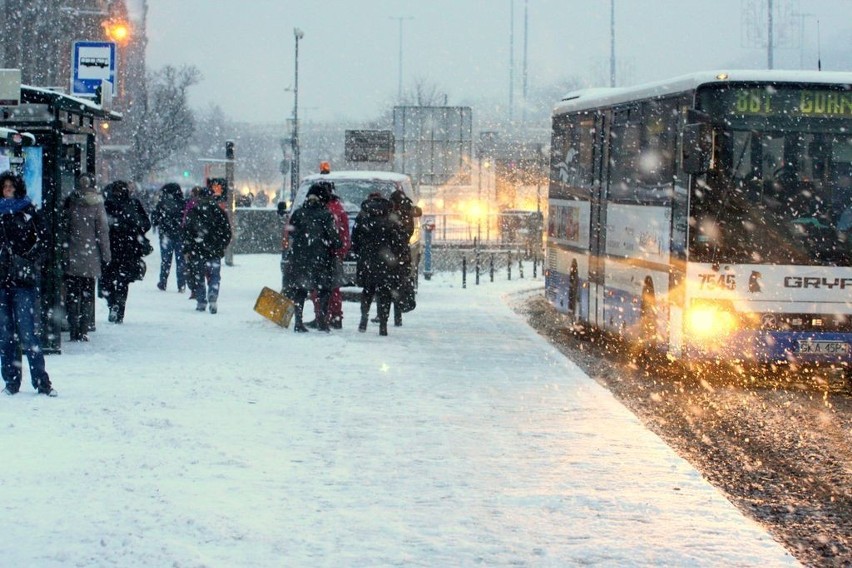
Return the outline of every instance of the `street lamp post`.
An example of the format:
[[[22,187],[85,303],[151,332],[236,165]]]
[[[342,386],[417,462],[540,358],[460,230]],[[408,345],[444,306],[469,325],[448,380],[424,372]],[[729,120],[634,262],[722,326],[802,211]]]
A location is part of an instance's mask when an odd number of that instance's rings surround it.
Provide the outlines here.
[[[389,19],[394,19],[398,21],[399,31],[399,42],[398,65],[398,102],[400,105],[402,100],[403,78],[403,24],[404,20],[411,20],[413,17],[396,16]]]
[[[298,108],[298,72],[299,50],[299,40],[304,37],[303,31],[298,28],[294,28],[295,48],[295,66],[294,89],[293,123],[292,144],[293,156],[291,166],[291,203],[295,202],[295,196],[299,181],[300,150],[299,135]]]

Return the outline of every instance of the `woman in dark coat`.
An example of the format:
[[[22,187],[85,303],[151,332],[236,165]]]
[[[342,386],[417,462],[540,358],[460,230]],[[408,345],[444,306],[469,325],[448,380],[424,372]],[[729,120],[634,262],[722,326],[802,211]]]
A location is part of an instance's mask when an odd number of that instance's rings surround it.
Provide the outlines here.
[[[404,228],[390,216],[392,206],[390,201],[379,194],[371,194],[361,207],[352,235],[352,247],[358,258],[356,278],[358,286],[362,286],[360,332],[366,331],[370,307],[375,296],[377,300],[380,330],[379,335],[387,335],[387,325],[391,304],[392,292],[398,288],[408,249],[407,239]]]
[[[105,207],[109,222],[111,261],[106,265],[103,277],[103,292],[109,307],[109,322],[123,323],[130,282],[144,278],[144,264],[141,259],[151,251],[145,251],[144,244],[147,240],[145,234],[151,227],[150,221],[142,205],[138,200],[131,197],[127,182],[119,180],[108,185],[103,192],[106,194]]]
[[[185,289],[185,273],[183,243],[183,218],[185,202],[181,188],[177,183],[167,183],[160,189],[160,196],[151,218],[151,225],[158,228],[161,257],[161,265],[157,287],[165,292],[172,263],[172,255],[175,260],[176,282],[178,291],[182,293]]]
[[[393,291],[392,298],[394,317],[394,327],[402,326],[402,311],[401,302],[412,302],[415,292],[411,274],[412,266],[411,250],[407,245],[400,260],[400,275],[399,286]],[[422,215],[422,211],[408,198],[402,190],[397,189],[390,195],[391,209],[390,218],[401,226],[406,243],[409,243],[415,228],[415,222],[414,218]]]
[[[291,215],[288,225],[290,243],[288,275],[287,280],[289,293],[295,304],[295,317],[294,332],[308,332],[302,321],[304,301],[311,290],[317,290],[319,302],[319,310],[316,315],[318,330],[329,332],[328,308],[331,291],[336,286],[334,252],[344,246],[335,227],[333,216],[319,197],[324,189],[316,184],[309,189],[305,203]]]

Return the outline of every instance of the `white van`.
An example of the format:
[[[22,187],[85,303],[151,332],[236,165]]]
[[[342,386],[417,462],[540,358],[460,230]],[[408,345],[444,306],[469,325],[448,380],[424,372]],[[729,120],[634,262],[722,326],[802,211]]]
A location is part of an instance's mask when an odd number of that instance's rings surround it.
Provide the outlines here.
[[[401,190],[416,205],[418,200],[409,176],[397,173],[384,171],[337,171],[326,174],[312,174],[303,178],[298,188],[290,214],[302,205],[312,184],[321,181],[333,182],[335,188],[335,192],[348,215],[351,235],[355,219],[360,210],[362,202],[366,200],[369,194],[377,192],[387,199],[395,190]],[[420,232],[419,223],[415,222],[415,228],[409,243],[411,254],[411,277],[416,289],[418,270],[421,254]],[[355,286],[357,261],[351,252],[344,260],[343,267],[346,282],[343,286]],[[287,252],[288,244],[286,233],[282,241],[282,274],[286,275]]]

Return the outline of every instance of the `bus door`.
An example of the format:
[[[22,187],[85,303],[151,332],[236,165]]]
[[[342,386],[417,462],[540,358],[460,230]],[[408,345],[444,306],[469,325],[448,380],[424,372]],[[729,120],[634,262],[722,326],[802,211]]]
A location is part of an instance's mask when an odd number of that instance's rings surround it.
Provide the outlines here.
[[[608,149],[609,131],[611,112],[598,113],[595,118],[595,142],[593,160],[593,184],[591,193],[590,216],[590,230],[589,295],[589,321],[595,325],[601,326],[604,322],[603,316],[605,285],[606,221],[606,196],[609,174],[609,154]]]

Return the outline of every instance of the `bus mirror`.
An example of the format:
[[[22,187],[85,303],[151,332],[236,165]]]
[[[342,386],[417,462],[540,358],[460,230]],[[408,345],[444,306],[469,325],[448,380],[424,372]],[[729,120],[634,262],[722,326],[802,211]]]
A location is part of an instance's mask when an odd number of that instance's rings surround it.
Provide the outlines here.
[[[686,123],[690,124],[699,123],[709,123],[711,122],[709,113],[704,112],[697,109],[690,108],[686,110]]]
[[[682,168],[685,173],[690,174],[699,174],[708,172],[711,168],[712,160],[712,148],[713,150],[712,137],[713,134],[711,125],[706,123],[685,124],[682,140]]]

